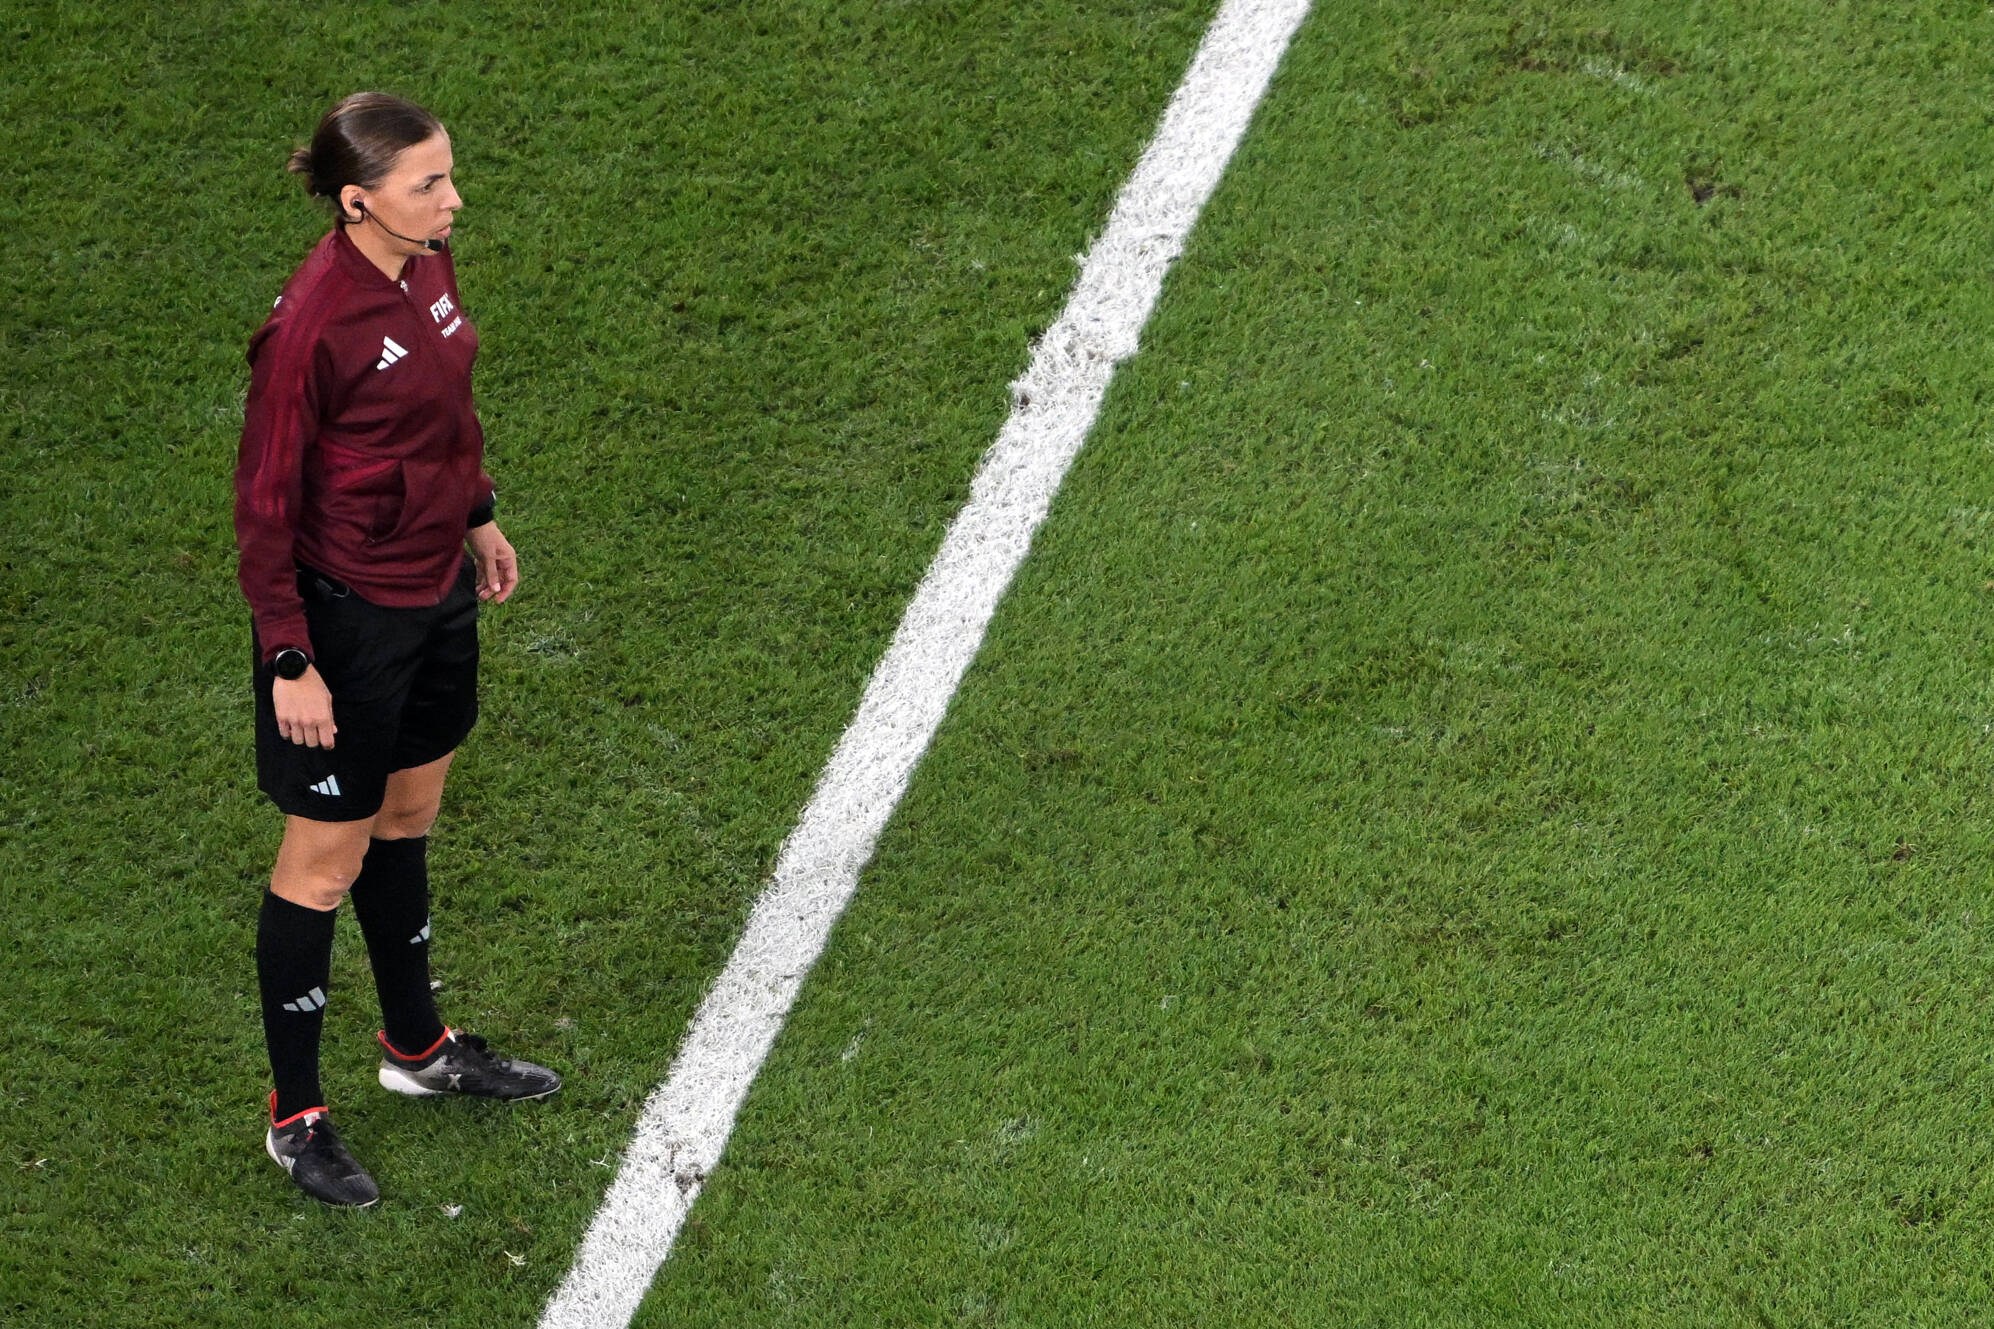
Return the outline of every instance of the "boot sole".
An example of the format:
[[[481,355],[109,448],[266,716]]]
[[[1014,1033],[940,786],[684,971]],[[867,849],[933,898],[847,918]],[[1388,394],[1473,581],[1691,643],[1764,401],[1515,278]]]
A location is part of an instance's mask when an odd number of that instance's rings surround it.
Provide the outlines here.
[[[514,1096],[507,1098],[436,1089],[425,1085],[405,1071],[384,1062],[378,1070],[378,1082],[383,1088],[395,1093],[416,1097],[457,1095],[467,1097],[491,1097],[494,1101],[511,1102],[534,1101],[551,1096],[562,1088],[559,1083],[540,1093]]]

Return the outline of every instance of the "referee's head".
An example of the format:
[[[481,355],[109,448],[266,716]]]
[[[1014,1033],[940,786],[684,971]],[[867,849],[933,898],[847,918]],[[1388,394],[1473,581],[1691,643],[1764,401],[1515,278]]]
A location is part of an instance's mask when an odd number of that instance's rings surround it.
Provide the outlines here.
[[[406,99],[382,92],[357,92],[343,99],[323,115],[308,146],[293,151],[287,169],[304,177],[308,194],[324,201],[342,226],[364,220],[348,190],[371,191],[383,184],[404,151],[445,133],[442,123],[430,111]]]

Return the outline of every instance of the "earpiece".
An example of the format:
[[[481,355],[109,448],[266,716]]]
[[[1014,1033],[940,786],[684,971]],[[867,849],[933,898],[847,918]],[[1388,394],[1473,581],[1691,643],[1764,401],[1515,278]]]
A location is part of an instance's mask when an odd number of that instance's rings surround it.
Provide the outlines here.
[[[440,239],[420,239],[403,235],[391,229],[369,213],[363,199],[356,196],[351,206],[359,213],[362,221],[371,220],[390,236],[410,244],[416,244],[433,253],[442,252],[445,247]]]

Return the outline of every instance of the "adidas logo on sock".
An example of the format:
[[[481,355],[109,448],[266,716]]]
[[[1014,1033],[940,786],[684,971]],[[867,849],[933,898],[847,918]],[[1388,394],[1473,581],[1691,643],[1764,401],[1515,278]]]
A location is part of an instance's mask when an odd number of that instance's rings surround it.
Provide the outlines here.
[[[377,362],[376,369],[383,370],[389,367],[408,354],[407,350],[392,339],[384,336],[382,358]]]
[[[411,939],[409,944],[414,945],[426,942],[431,937],[431,926],[427,920],[421,930]]]
[[[341,795],[341,790],[335,776],[328,776],[323,782],[309,786],[310,791],[327,796],[336,797]]]
[[[312,1013],[324,1009],[327,999],[321,988],[315,986],[310,992],[298,998],[296,1002],[284,1002],[281,1009],[302,1013]]]

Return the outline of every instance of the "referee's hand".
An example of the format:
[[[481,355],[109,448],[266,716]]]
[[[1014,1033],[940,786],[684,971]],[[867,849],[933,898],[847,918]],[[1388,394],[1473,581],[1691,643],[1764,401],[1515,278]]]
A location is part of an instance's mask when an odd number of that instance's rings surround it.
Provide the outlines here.
[[[496,522],[488,522],[467,532],[466,542],[476,564],[478,597],[482,600],[502,604],[515,590],[519,581],[518,561],[514,549],[502,534]]]
[[[314,666],[308,666],[304,674],[295,680],[273,679],[273,698],[279,734],[286,740],[309,747],[332,749],[337,729],[333,721],[332,700],[329,690]]]

